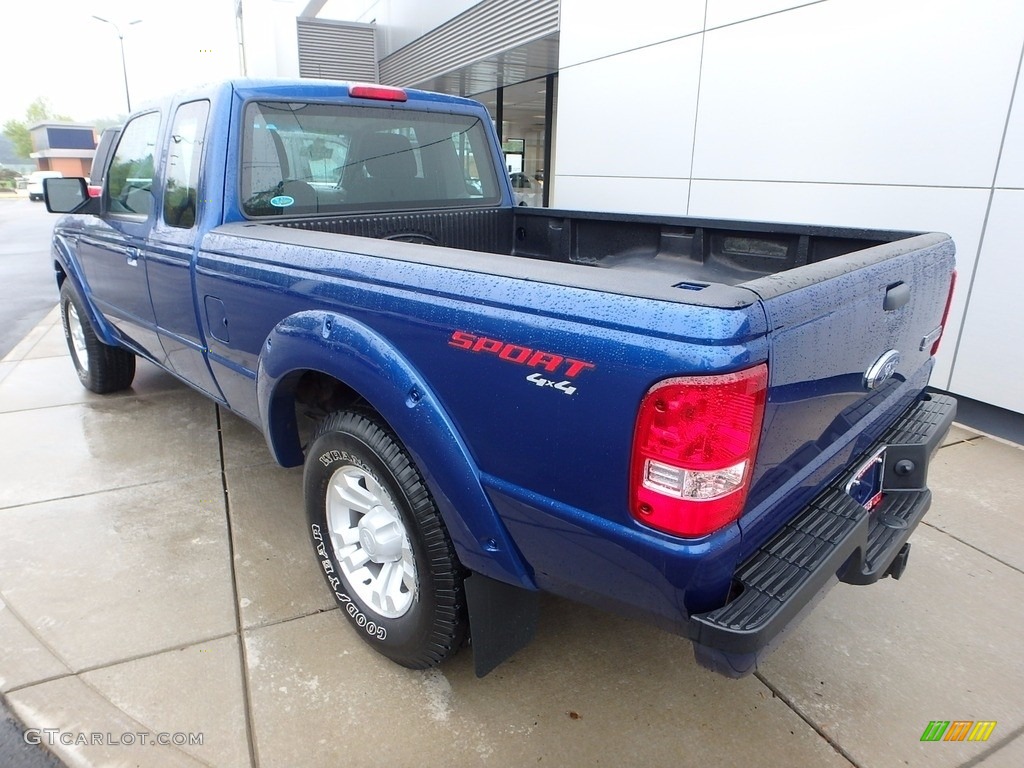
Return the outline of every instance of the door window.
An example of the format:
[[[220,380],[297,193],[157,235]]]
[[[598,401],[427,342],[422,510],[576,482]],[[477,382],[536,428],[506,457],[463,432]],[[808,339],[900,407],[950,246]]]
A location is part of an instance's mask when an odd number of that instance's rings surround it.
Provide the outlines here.
[[[168,144],[163,201],[163,219],[169,226],[187,229],[192,228],[196,220],[200,166],[210,102],[204,100],[182,104],[176,111]]]
[[[123,131],[107,175],[107,193],[110,213],[136,218],[148,218],[153,208],[153,197],[152,184],[155,164],[154,159],[160,121],[159,113],[152,112],[137,117],[127,124]]]

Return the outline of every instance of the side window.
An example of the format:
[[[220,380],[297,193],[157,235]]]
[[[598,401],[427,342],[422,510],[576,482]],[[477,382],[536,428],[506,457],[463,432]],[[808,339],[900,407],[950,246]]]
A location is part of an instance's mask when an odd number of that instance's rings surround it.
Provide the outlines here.
[[[472,145],[466,132],[460,131],[451,133],[451,140],[455,147],[461,169],[462,177],[465,182],[466,190],[470,197],[484,197],[484,183],[478,168]]]
[[[209,110],[209,101],[196,101],[181,105],[176,111],[169,140],[163,200],[163,219],[170,226],[188,229],[195,225],[200,166]]]
[[[159,112],[152,112],[140,116],[128,123],[122,133],[107,175],[107,192],[110,213],[142,217],[148,217],[153,208],[152,184],[155,164],[154,159],[160,120]]]

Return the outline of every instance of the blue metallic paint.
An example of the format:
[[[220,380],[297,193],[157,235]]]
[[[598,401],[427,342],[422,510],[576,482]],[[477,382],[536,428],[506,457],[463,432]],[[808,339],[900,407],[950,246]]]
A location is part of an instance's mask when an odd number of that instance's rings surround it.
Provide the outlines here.
[[[293,464],[301,458],[279,431],[293,429],[288,401],[276,402],[276,386],[295,370],[320,370],[354,388],[376,407],[415,454],[427,457],[420,466],[434,480],[434,492],[451,499],[453,536],[466,565],[505,582],[511,570],[495,571],[496,553],[481,547],[484,539],[496,539],[500,551],[527,551],[528,569],[549,574],[565,566],[565,551],[544,532],[550,503],[590,518],[612,542],[589,533],[576,538],[581,564],[603,591],[617,592],[615,582],[632,582],[648,556],[663,564],[669,600],[648,592],[633,597],[636,612],[662,617],[662,623],[685,620],[683,589],[690,588],[692,605],[701,608],[723,598],[737,560],[738,529],[722,532],[704,543],[684,543],[644,528],[627,513],[627,467],[637,404],[653,382],[670,375],[732,371],[764,360],[768,353],[763,312],[757,303],[736,311],[617,296],[536,282],[525,295],[519,279],[470,273],[349,252],[313,250],[210,233],[197,272],[201,295],[218,295],[231,318],[231,347],[212,341],[219,381],[232,407],[265,426],[280,461]],[[526,377],[532,370],[486,355],[467,353],[448,344],[454,328],[599,363],[573,380],[579,390],[572,396],[531,384]],[[538,508],[502,506],[502,515],[513,515],[515,545],[505,541],[504,527],[484,498],[462,499],[465,485],[478,486],[480,471],[500,480],[507,497],[546,501]],[[438,438],[404,402],[409,386],[425,387],[432,384],[423,402],[431,404],[449,442],[420,447]],[[584,566],[586,542],[601,550],[622,547],[620,565],[610,568],[606,554],[594,555],[601,567]],[[259,415],[252,415],[250,372],[259,365]],[[456,535],[459,516],[470,521],[473,536]],[[323,316],[334,317],[329,345],[322,336]],[[396,253],[418,253],[421,245],[391,244]],[[649,549],[624,544],[639,535]],[[705,330],[703,340],[692,339],[694,327]],[[348,346],[338,343],[340,329],[345,329]],[[440,479],[459,466],[459,478]]]
[[[82,301],[82,306],[98,338],[105,343],[112,345],[117,344],[119,339],[116,331],[96,308],[93,302],[88,299],[87,284],[80,269],[69,239],[73,242],[77,241],[75,217],[65,216],[58,223],[54,233],[51,250],[59,288],[65,280],[69,280],[74,290]]]
[[[302,451],[288,439],[291,432],[289,421],[294,418],[294,400],[281,387],[294,372],[318,371],[345,383],[371,405],[398,434],[404,446],[411,452],[436,500],[462,564],[489,577],[527,588],[535,588],[529,572],[481,486],[479,473],[464,442],[440,405],[429,384],[396,348],[372,329],[347,316],[333,312],[307,311],[290,316],[278,323],[268,337],[261,356],[257,384],[260,413],[273,454],[283,464],[302,463]]]

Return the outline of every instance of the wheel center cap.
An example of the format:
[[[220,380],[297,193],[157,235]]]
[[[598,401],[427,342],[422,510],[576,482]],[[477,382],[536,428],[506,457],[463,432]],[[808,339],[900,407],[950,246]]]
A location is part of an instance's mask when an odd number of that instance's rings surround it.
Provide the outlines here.
[[[404,538],[404,529],[395,515],[381,506],[376,506],[360,520],[358,526],[360,544],[372,561],[379,563],[398,561],[401,557]]]

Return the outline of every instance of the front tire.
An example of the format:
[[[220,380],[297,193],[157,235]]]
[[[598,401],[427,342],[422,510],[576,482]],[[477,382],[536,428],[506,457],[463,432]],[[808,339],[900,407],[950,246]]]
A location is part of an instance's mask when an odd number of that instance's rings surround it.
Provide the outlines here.
[[[416,466],[391,431],[376,416],[356,411],[343,411],[329,415],[319,427],[308,452],[304,473],[305,504],[314,547],[329,588],[358,635],[384,656],[407,668],[420,669],[435,666],[458,650],[467,633],[463,573],[438,510]]]
[[[66,279],[61,288],[61,315],[63,328],[75,370],[83,386],[94,393],[105,394],[127,389],[133,381],[136,368],[135,355],[127,350],[105,344],[96,335],[78,297]]]

